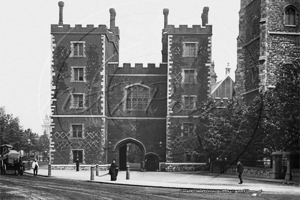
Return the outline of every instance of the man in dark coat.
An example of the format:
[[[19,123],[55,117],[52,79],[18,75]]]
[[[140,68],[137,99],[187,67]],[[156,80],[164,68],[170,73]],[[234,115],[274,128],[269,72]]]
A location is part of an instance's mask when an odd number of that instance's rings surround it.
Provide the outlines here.
[[[240,161],[239,159],[237,163],[237,168],[238,176],[240,180],[239,184],[242,184],[243,183],[242,176],[244,169],[243,165]]]
[[[115,159],[113,159],[112,163],[109,169],[109,173],[111,177],[111,181],[116,181],[117,179],[118,171],[118,167],[115,162]]]

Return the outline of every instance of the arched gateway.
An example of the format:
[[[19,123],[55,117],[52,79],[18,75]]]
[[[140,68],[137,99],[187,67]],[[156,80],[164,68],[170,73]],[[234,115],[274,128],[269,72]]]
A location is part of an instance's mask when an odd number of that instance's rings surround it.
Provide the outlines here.
[[[145,159],[146,149],[143,143],[136,139],[132,138],[126,138],[121,140],[114,146],[113,151],[115,153],[115,157],[121,171],[126,169],[126,163],[128,162],[127,145],[129,144],[133,144],[139,147],[139,148],[141,152],[140,157],[140,161],[144,161]],[[144,167],[141,162],[141,167],[139,168],[143,169]]]

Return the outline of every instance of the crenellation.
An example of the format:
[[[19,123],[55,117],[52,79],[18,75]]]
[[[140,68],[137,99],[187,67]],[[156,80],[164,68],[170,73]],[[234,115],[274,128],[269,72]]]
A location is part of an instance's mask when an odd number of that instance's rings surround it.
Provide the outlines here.
[[[88,24],[87,27],[87,29],[93,29],[94,27],[94,25],[92,24]]]
[[[108,30],[106,25],[100,25],[97,27],[94,26],[89,24],[85,27],[80,24],[77,24],[73,27],[72,28],[70,24],[65,24],[62,26],[60,26],[56,24],[52,24],[51,27],[51,33],[67,33],[69,34],[74,33],[78,33],[82,34],[86,33],[93,34],[93,33],[100,34],[105,34],[107,31]]]
[[[179,27],[175,27],[174,25],[167,25],[167,27],[163,30],[168,34],[212,34],[212,25],[206,25],[205,27],[201,27],[201,25],[194,25],[191,27],[186,26],[188,25],[179,25]]]
[[[179,29],[182,31],[186,31],[188,29],[188,25],[179,25]]]

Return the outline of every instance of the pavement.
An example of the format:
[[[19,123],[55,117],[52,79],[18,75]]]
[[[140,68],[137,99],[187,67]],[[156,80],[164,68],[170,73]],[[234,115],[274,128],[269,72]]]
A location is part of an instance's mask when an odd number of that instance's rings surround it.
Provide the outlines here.
[[[51,174],[50,178],[70,179],[71,180],[95,182],[95,183],[121,185],[134,186],[153,187],[168,188],[192,190],[231,190],[243,192],[247,190],[254,191],[259,191],[275,193],[282,193],[300,195],[300,186],[299,182],[276,179],[268,179],[243,176],[244,184],[238,184],[239,180],[236,174],[221,174],[205,172],[150,172],[130,171],[129,175],[129,179],[127,179],[126,171],[119,171],[117,181],[110,181],[110,176],[108,175],[108,171],[99,171],[98,177],[94,171],[94,179],[91,181],[91,171],[62,170],[51,170]],[[38,176],[48,177],[48,170],[46,169],[40,168],[38,172]],[[33,174],[33,170],[27,171],[24,172],[28,174]]]

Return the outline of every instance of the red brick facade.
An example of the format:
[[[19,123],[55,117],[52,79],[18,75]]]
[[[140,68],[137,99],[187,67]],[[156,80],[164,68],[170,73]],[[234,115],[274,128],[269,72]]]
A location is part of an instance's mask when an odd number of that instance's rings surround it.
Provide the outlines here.
[[[52,81],[51,114],[52,124],[51,139],[53,144],[52,163],[68,164],[73,162],[78,156],[82,163],[90,164],[111,162],[114,157],[120,163],[123,155],[120,150],[128,143],[132,143],[138,146],[142,152],[141,161],[155,157],[156,162],[170,161],[175,162],[188,161],[185,149],[192,149],[194,144],[185,148],[178,148],[188,138],[196,137],[197,129],[197,106],[209,96],[210,89],[211,45],[212,25],[188,27],[184,25],[177,28],[167,24],[167,10],[164,10],[165,18],[165,24],[162,37],[163,44],[161,64],[147,64],[147,66],[140,64],[119,64],[119,29],[115,25],[115,10],[110,8],[111,20],[110,27],[103,25],[96,27],[89,25],[85,27],[78,25],[71,27],[60,21],[59,25],[51,25],[53,57],[52,68]],[[183,133],[186,129],[189,133]]]

